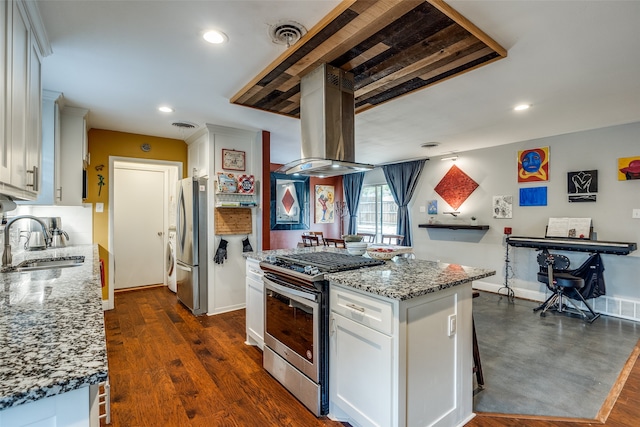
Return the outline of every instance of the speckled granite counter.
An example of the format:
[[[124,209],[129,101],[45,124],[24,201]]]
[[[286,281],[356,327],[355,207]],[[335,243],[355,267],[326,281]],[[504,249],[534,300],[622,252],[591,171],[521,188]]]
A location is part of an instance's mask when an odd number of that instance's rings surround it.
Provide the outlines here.
[[[335,283],[393,299],[406,300],[490,276],[495,275],[496,271],[479,268],[421,260],[396,257],[383,265],[329,274],[324,275],[329,281]],[[289,254],[319,251],[347,252],[343,249],[323,247],[312,247],[310,248],[283,249],[268,251],[244,253],[244,257],[262,261],[269,255],[285,255]]]
[[[42,251],[25,252],[14,255],[13,266],[26,259],[81,255],[86,258],[82,266],[49,270],[26,272],[0,273],[0,410],[103,382],[107,377],[107,359],[97,245],[83,245]]]

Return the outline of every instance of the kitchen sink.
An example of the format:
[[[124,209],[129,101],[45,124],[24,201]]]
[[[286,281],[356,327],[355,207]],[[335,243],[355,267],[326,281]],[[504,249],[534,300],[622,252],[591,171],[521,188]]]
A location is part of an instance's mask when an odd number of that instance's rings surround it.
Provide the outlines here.
[[[64,268],[74,267],[82,265],[84,262],[84,256],[68,256],[66,257],[61,257],[49,258],[26,260],[15,266],[7,267],[2,269],[2,272],[24,272],[44,270]]]

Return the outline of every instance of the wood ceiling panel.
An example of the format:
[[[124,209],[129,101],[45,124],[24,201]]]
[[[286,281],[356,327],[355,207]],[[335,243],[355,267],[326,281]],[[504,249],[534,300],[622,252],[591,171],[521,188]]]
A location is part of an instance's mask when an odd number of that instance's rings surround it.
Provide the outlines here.
[[[299,118],[300,78],[322,63],[327,63],[353,73],[356,92],[356,112],[360,112],[398,97],[426,87],[507,56],[506,50],[441,0],[349,0],[343,2],[302,38],[260,73],[231,99],[232,103]]]

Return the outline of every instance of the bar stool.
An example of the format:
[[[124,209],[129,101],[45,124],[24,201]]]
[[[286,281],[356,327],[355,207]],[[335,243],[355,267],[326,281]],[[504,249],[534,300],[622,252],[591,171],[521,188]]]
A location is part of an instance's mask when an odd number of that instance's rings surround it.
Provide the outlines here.
[[[320,238],[317,236],[313,235],[309,235],[303,234],[302,237],[302,242],[304,247],[320,246]]]
[[[331,246],[339,248],[345,248],[345,242],[343,239],[325,238],[324,239],[324,245],[327,246]]]
[[[484,389],[484,380],[479,351],[477,336],[476,334],[475,323],[472,314],[472,324],[473,346],[473,359],[474,363],[473,372],[475,373],[478,386],[479,391],[480,390]],[[472,297],[476,299],[480,295],[478,291],[473,291]]]

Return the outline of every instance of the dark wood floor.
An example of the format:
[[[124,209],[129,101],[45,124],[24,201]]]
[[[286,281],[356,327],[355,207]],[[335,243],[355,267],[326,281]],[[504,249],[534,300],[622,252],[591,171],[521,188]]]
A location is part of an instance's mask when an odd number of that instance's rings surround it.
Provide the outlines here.
[[[317,419],[268,374],[262,368],[262,353],[256,348],[244,344],[245,335],[244,310],[209,317],[203,316],[195,317],[176,301],[175,295],[162,286],[143,290],[115,293],[115,309],[105,313],[105,317],[112,398],[112,425],[119,427],[156,426],[289,426],[294,427],[317,426],[343,426],[326,418]],[[640,425],[640,363],[636,363],[606,422],[594,423],[520,419],[497,416],[479,415],[466,426],[473,427],[510,427],[514,426],[549,427],[561,427],[603,425],[612,427]]]

